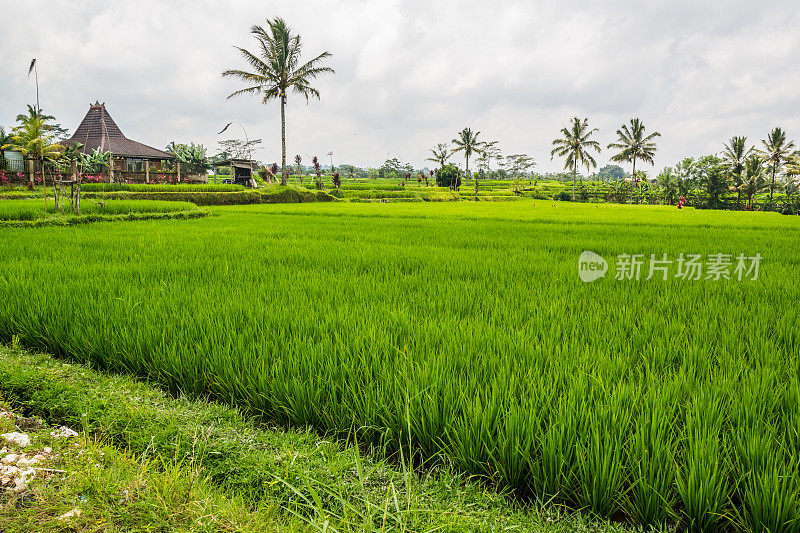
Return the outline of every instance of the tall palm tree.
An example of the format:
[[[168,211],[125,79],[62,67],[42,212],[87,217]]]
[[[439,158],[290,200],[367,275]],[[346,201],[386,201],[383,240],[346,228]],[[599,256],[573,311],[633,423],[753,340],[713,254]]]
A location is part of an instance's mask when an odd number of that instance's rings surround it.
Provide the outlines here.
[[[444,166],[452,154],[447,143],[438,143],[436,147],[429,150],[433,155],[425,160],[430,162],[438,163],[440,168]]]
[[[460,151],[464,151],[466,166],[466,179],[468,180],[470,176],[469,167],[469,159],[473,153],[480,154],[484,145],[485,144],[477,139],[481,132],[473,132],[470,128],[466,127],[459,133],[459,136],[451,141],[455,146],[451,152],[455,153]],[[477,192],[477,178],[476,180],[476,194]]]
[[[620,150],[616,155],[612,156],[612,160],[616,162],[632,162],[632,178],[636,184],[636,161],[640,160],[647,163],[654,164],[653,159],[657,148],[653,140],[661,135],[658,131],[649,135],[645,135],[645,126],[637,117],[630,120],[630,128],[626,124],[617,130],[618,142],[607,145],[609,149],[614,148]]]
[[[554,147],[551,152],[551,160],[556,155],[566,158],[564,168],[573,171],[573,187],[572,198],[574,202],[578,166],[586,166],[588,172],[591,167],[596,167],[597,163],[590,153],[590,150],[595,150],[600,154],[601,148],[598,142],[589,138],[599,130],[595,129],[589,129],[588,118],[581,119],[577,117],[572,117],[571,128],[561,128],[562,137],[552,141]]]
[[[777,126],[768,136],[766,140],[762,140],[764,148],[759,151],[765,162],[769,163],[771,169],[772,179],[769,187],[770,191],[769,204],[772,205],[776,175],[787,159],[792,153],[795,147],[794,142],[787,140],[786,132]]]
[[[279,99],[281,104],[282,177],[281,184],[286,186],[289,174],[286,159],[285,109],[287,100],[287,92],[291,90],[305,97],[308,102],[311,97],[320,98],[320,92],[309,84],[322,73],[334,73],[333,69],[321,63],[332,54],[326,51],[300,65],[302,49],[301,37],[293,34],[282,18],[267,19],[267,29],[257,25],[252,26],[250,33],[257,39],[260,48],[257,55],[242,48],[236,47],[254,72],[236,69],[223,71],[222,77],[232,77],[245,83],[247,87],[230,94],[228,98],[244,94],[256,94],[262,96],[262,103],[266,104],[273,99]]]
[[[734,136],[724,146],[722,154],[723,161],[727,168],[728,172],[732,179],[737,192],[737,205],[740,205],[743,181],[743,173],[745,169],[746,161],[755,150],[755,147],[747,148],[747,139],[743,136]]]

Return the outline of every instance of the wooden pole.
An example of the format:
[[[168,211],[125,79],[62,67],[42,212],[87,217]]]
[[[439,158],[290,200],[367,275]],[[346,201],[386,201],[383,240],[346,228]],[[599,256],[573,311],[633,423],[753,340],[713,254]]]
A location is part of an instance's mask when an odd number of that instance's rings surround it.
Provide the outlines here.
[[[109,154],[110,164],[110,168],[109,175],[110,183],[114,183],[114,161],[113,154]]]
[[[149,180],[150,175],[150,171],[149,160],[145,160],[145,167],[146,179],[146,183],[150,184],[150,178]]]
[[[180,183],[181,179],[181,165],[179,161],[177,164],[177,182]]]

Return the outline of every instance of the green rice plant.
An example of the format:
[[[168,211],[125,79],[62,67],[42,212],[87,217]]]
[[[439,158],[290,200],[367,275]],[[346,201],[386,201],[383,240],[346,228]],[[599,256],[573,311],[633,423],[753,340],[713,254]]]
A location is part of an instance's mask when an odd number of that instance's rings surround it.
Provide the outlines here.
[[[154,381],[170,391],[220,400],[271,423],[315,428],[330,438],[357,439],[362,446],[419,468],[446,464],[524,497],[619,518],[623,513],[639,524],[703,530],[792,526],[795,465],[800,453],[800,360],[800,327],[795,310],[800,291],[796,237],[800,220],[772,213],[718,212],[635,205],[561,203],[523,199],[515,202],[311,203],[214,206],[212,218],[70,228],[4,229],[0,250],[0,338],[115,371],[124,371]],[[615,256],[631,254],[760,254],[764,257],[759,280],[665,280],[615,281]],[[588,285],[577,277],[577,258],[588,249],[610,260],[606,277]],[[771,435],[772,463],[744,450],[767,445],[750,437],[753,431]],[[297,489],[300,480],[284,479]]]
[[[686,416],[686,431],[684,447],[683,467],[677,477],[677,489],[682,502],[687,531],[706,533],[719,530],[725,514],[725,508],[731,488],[727,472],[725,444],[720,439],[724,415],[724,408],[720,400],[708,392],[701,391],[689,407]]]
[[[675,452],[673,448],[678,430],[676,426],[676,417],[678,413],[675,394],[660,394],[652,391],[642,399],[642,405],[635,423],[635,428],[630,441],[629,459],[630,463],[630,488],[627,497],[627,512],[636,522],[648,526],[663,526],[675,516]]]

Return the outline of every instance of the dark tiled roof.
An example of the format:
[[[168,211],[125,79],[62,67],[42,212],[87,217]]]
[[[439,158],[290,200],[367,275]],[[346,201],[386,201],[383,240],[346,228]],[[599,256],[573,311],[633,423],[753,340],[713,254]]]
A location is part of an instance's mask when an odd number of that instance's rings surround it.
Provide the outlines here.
[[[126,138],[106,109],[104,104],[96,103],[90,107],[85,117],[72,136],[60,144],[65,145],[73,144],[79,142],[85,145],[83,152],[91,152],[97,149],[106,152],[110,151],[114,156],[121,156],[160,160],[165,159],[174,159],[175,155]]]

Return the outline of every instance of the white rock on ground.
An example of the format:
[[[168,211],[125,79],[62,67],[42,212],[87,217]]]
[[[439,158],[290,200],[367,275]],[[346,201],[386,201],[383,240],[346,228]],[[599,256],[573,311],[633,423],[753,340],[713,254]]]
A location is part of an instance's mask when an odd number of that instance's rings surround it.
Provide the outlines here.
[[[31,442],[30,438],[27,434],[18,432],[13,432],[11,433],[7,433],[0,435],[5,439],[10,442],[16,443],[18,445],[23,448],[29,446]]]
[[[81,515],[81,511],[78,507],[58,517],[58,520],[64,520],[75,517],[79,517]]]
[[[70,438],[77,437],[78,433],[66,426],[61,426],[55,431],[50,432],[50,435],[56,438]]]

